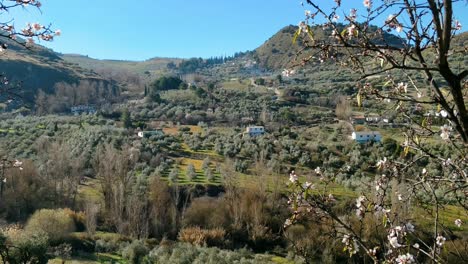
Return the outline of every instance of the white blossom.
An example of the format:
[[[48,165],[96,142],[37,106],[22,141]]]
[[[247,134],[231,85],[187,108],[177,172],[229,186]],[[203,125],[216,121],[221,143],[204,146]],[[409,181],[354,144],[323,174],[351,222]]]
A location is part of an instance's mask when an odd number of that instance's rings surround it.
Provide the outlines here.
[[[453,29],[456,30],[461,30],[462,26],[460,22],[457,20],[454,21],[454,25]]]
[[[442,247],[444,244],[446,240],[446,238],[440,235],[438,236],[437,236],[436,240],[436,244],[438,247]]]
[[[376,165],[377,168],[381,169],[385,166],[387,162],[387,158],[385,156],[384,158],[378,161]]]
[[[321,171],[320,167],[318,167],[314,170],[316,174],[320,174],[321,172]]]
[[[21,167],[23,163],[24,162],[18,161],[20,160],[15,160],[14,165],[13,163],[13,167]]]
[[[398,248],[402,246],[400,243],[399,245],[398,238],[397,236],[388,236],[388,238],[390,245],[394,248]]]
[[[446,118],[448,116],[448,112],[444,110],[442,110],[441,109],[440,114],[443,118]]]
[[[409,253],[408,253],[404,255],[400,255],[395,259],[396,263],[401,264],[406,264],[415,263],[415,260],[413,256]]]
[[[290,182],[295,183],[298,181],[298,178],[294,171],[293,170],[290,174],[290,179],[289,177]]]
[[[295,74],[295,71],[290,69],[285,69],[284,71],[283,69],[282,75],[286,77],[289,77]]]
[[[398,83],[397,88],[397,90],[401,92],[401,91],[405,91],[403,92],[407,93],[408,84],[403,82],[399,82],[401,83]]]
[[[440,135],[443,140],[448,140],[450,138],[450,134],[452,129],[450,126],[444,125],[445,126],[441,127],[441,133]]]
[[[463,223],[461,219],[456,219],[454,222],[456,226],[460,228],[461,227]]]
[[[372,1],[370,0],[364,0],[363,3],[363,4],[367,9],[371,9],[372,3]]]

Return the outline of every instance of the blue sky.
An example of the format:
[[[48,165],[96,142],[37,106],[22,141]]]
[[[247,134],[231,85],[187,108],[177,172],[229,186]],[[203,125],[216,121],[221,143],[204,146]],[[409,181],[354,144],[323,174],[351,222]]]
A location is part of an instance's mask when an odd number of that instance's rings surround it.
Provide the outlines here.
[[[17,27],[23,26],[26,21],[45,23],[52,23],[53,27],[62,31],[62,36],[51,43],[40,43],[63,53],[77,53],[100,59],[114,59],[143,60],[155,57],[207,57],[225,55],[231,55],[235,52],[255,49],[280,29],[290,24],[297,24],[305,16],[299,0],[141,0],[137,1],[119,0],[43,0],[42,13],[34,9],[18,10],[13,13]],[[348,10],[355,5],[362,7],[362,0],[342,0]],[[467,26],[468,20],[461,19],[462,25]],[[333,0],[320,0],[325,3]],[[466,11],[466,5],[462,8]]]

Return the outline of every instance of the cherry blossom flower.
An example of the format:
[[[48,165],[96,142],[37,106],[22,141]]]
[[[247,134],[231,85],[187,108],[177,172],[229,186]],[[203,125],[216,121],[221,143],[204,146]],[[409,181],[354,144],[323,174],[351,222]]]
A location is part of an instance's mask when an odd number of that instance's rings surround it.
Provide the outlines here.
[[[450,134],[452,129],[450,126],[444,125],[445,126],[441,127],[441,133],[440,135],[443,140],[448,140],[450,138]]]
[[[377,168],[380,169],[384,168],[387,162],[387,158],[385,156],[384,158],[378,161],[376,165]]]
[[[442,247],[444,244],[446,240],[446,238],[440,235],[438,236],[437,236],[436,240],[436,244],[438,247]]]
[[[463,223],[461,219],[456,219],[454,222],[456,226],[460,228],[461,227]]]
[[[357,34],[357,30],[355,25],[354,24],[352,25],[348,27],[347,26],[347,30],[348,38],[350,39]]]
[[[56,36],[61,36],[61,30],[56,30],[55,33]]]
[[[461,30],[462,28],[462,27],[461,23],[457,20],[455,20],[454,23],[453,29],[456,30]]]
[[[409,253],[408,253],[404,255],[400,255],[395,259],[396,263],[401,264],[406,264],[415,263],[415,260],[413,256]]]
[[[355,21],[357,17],[357,10],[354,8],[353,7],[350,11],[350,15],[348,19],[351,21]]]
[[[372,3],[372,1],[370,0],[364,0],[363,3],[363,4],[367,9],[371,9]]]
[[[394,29],[398,32],[401,32],[403,28],[402,27],[402,26],[397,19],[397,15],[393,14],[389,15],[385,22],[385,23],[390,29]]]
[[[346,247],[350,253],[350,254],[354,255],[355,254],[359,251],[359,247],[356,241],[349,236],[350,235],[345,234],[342,240],[342,243],[346,245]]]
[[[419,247],[420,247],[418,243],[415,243],[413,246],[414,248],[419,249]]]
[[[337,22],[338,21],[340,17],[339,16],[335,14],[332,19],[333,22]]]
[[[394,248],[398,248],[403,246],[400,243],[399,245],[398,238],[397,236],[388,236],[388,238],[390,245]]]
[[[295,71],[290,69],[285,69],[284,71],[283,69],[282,75],[286,77],[289,77],[295,74]]]
[[[21,167],[23,163],[24,162],[18,161],[20,160],[15,160],[14,165],[13,163],[13,167]]]
[[[289,177],[290,182],[295,183],[298,181],[298,178],[294,171],[293,170],[290,174],[290,179]]]
[[[401,83],[398,83],[397,88],[398,91],[400,92],[404,91],[404,93],[407,93],[408,84],[403,82],[399,82]]]
[[[318,167],[314,170],[316,174],[321,174],[321,170],[320,167]]]
[[[443,118],[446,118],[448,116],[448,112],[446,110],[442,110],[441,109],[440,114]]]
[[[303,188],[306,189],[313,189],[313,187],[314,187],[312,183],[308,182],[306,182],[303,184]]]

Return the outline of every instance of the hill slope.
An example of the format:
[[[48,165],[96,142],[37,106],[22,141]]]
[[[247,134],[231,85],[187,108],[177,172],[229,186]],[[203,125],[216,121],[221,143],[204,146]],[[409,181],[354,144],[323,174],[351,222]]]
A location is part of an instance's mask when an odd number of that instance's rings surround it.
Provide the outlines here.
[[[75,64],[70,63],[62,59],[57,53],[38,45],[32,47],[27,49],[18,44],[10,42],[9,49],[3,52],[0,56],[0,73],[8,78],[11,83],[20,83],[21,89],[21,94],[25,102],[30,103],[34,100],[34,97],[39,89],[43,90],[47,92],[52,92],[55,84],[60,82],[75,83],[81,80],[100,81],[107,83],[110,82],[92,71],[82,68]]]

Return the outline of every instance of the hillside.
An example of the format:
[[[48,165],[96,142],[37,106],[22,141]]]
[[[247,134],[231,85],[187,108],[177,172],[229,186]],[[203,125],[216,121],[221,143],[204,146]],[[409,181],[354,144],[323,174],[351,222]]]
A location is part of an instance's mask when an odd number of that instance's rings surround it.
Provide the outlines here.
[[[302,56],[296,57],[296,55],[300,49],[302,49],[300,37],[295,44],[293,41],[294,35],[298,28],[297,26],[290,25],[283,28],[269,39],[262,45],[255,50],[257,59],[261,66],[265,67],[272,70],[280,70],[288,67],[296,58],[299,62]],[[324,30],[321,26],[312,28],[314,39],[323,39],[331,34],[331,29]],[[388,33],[384,33],[383,38],[385,42],[394,45],[402,45],[403,41],[396,36]],[[377,30],[377,27],[370,26],[369,29],[369,34]],[[337,25],[338,29],[341,30],[345,25]],[[376,43],[382,42],[380,39],[374,39]]]
[[[109,81],[92,71],[82,68],[75,64],[66,61],[60,58],[59,54],[53,51],[38,45],[28,48],[23,47],[18,44],[10,42],[9,49],[3,52],[0,57],[0,72],[6,76],[12,84],[18,83],[22,88],[21,96],[26,103],[31,103],[38,90],[43,90],[49,93],[52,92],[55,84],[60,82],[75,83],[81,80],[109,82]]]
[[[76,64],[83,68],[90,69],[95,71],[99,71],[104,69],[108,69],[118,71],[125,71],[142,76],[146,76],[148,73],[153,74],[157,74],[164,73],[167,69],[167,64],[171,62],[175,64],[181,63],[182,59],[170,58],[154,58],[143,61],[110,60],[102,60],[91,58],[87,56],[80,55],[74,54],[64,54],[60,57],[67,62]]]

